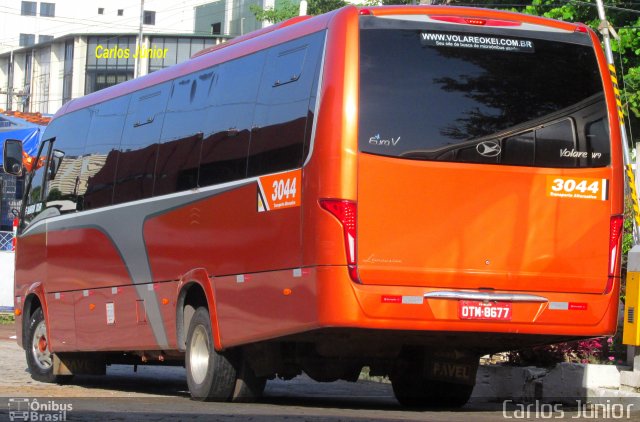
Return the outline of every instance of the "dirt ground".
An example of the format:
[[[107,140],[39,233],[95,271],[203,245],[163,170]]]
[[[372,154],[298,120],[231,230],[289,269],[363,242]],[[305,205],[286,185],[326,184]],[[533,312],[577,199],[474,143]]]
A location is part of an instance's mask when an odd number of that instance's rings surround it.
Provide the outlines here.
[[[15,336],[15,324],[0,324],[0,339],[4,340],[9,339],[13,336]]]

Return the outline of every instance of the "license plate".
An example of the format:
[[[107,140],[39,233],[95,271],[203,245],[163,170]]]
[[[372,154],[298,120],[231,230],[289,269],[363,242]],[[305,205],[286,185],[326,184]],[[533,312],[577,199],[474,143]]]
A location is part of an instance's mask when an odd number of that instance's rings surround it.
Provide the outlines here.
[[[512,308],[510,302],[488,302],[464,300],[459,302],[458,313],[460,319],[473,320],[487,320],[510,321],[512,317]]]

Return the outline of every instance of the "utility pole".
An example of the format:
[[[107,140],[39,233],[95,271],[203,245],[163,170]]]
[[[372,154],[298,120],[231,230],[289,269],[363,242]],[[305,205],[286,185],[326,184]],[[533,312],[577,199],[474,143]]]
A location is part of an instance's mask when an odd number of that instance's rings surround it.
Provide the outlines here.
[[[7,87],[7,109],[10,110],[13,108],[13,90],[14,68],[14,50],[12,49],[10,53],[8,72]]]
[[[640,210],[636,189],[635,178],[632,166],[627,135],[618,82],[615,67],[613,55],[610,43],[610,34],[617,38],[617,33],[610,25],[606,16],[603,0],[596,0],[600,22],[599,30],[603,37],[603,40],[607,62],[616,97],[617,107],[621,136],[622,147],[625,169],[632,199],[633,212],[634,216],[633,227],[633,237],[635,246],[639,244]]]
[[[136,50],[140,51],[142,47],[143,38],[144,10],[144,0],[140,0],[140,18],[138,36],[136,46]],[[140,74],[140,54],[138,53],[136,58],[134,72],[134,78],[137,78]]]

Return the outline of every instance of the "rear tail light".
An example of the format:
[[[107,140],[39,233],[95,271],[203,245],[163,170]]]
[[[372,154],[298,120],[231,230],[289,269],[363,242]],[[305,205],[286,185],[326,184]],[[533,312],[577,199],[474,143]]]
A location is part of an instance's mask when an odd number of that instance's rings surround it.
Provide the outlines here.
[[[522,26],[520,22],[497,19],[487,19],[468,17],[455,16],[441,15],[431,15],[430,18],[434,20],[443,22],[461,24],[465,24],[479,26],[508,27]]]
[[[320,199],[320,206],[336,217],[343,227],[343,232],[345,249],[349,274],[353,281],[358,282],[356,262],[356,232],[357,204],[352,201],[340,199]]]
[[[576,29],[575,27],[575,32],[584,33],[588,33],[588,30],[586,25],[582,23],[578,23]]]
[[[466,18],[464,19],[467,24],[474,25],[480,25],[478,26],[484,25],[486,24],[486,20],[482,19],[470,18]]]
[[[608,278],[607,286],[606,286],[604,294],[608,294],[612,291],[616,274],[621,255],[621,243],[624,219],[622,215],[616,215],[611,217],[610,224],[609,253]]]

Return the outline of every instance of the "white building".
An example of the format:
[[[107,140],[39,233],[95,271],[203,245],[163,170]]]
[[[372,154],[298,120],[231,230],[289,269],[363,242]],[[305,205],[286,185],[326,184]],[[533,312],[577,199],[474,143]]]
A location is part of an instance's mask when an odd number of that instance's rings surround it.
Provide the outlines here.
[[[145,0],[143,10],[140,2],[125,0],[56,0],[38,1],[4,0],[0,4],[0,109],[52,113],[69,100],[185,60],[201,49],[224,41],[229,38],[263,27],[266,23],[257,21],[249,8],[252,3],[262,7],[274,7],[276,0]],[[137,37],[141,14],[144,22],[142,43],[138,43]],[[137,46],[148,49],[139,62],[134,57]]]

